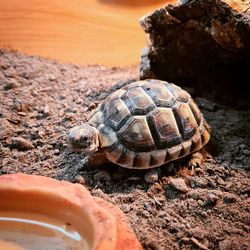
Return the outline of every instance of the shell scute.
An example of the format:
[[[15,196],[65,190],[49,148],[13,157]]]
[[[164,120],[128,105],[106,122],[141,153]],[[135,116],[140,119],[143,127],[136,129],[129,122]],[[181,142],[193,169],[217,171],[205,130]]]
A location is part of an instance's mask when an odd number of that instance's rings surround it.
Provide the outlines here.
[[[201,119],[202,117],[198,107],[197,106],[192,99],[190,99],[189,104],[190,107],[195,118],[198,125],[202,124],[201,123]]]
[[[129,168],[132,168],[133,166],[133,164],[135,156],[135,152],[129,150],[125,148],[124,147],[121,155],[117,161],[117,163],[121,165],[121,166],[125,166]]]
[[[123,87],[123,89],[127,89],[125,90],[130,89],[135,87],[139,87],[144,85],[145,83],[145,81],[137,81],[132,83],[131,83],[127,86]]]
[[[167,151],[168,153],[166,157],[165,162],[169,162],[167,161],[178,159],[178,158],[180,154],[182,149],[182,145],[180,145],[182,144],[178,145],[168,148]]]
[[[131,115],[129,109],[121,99],[113,99],[105,105],[104,111],[104,115],[106,119],[106,121],[114,130],[118,130],[125,122]]]
[[[176,99],[173,95],[166,87],[166,86],[158,82],[153,84],[151,83],[145,83],[143,86],[144,91],[151,97],[157,106],[162,107],[168,107],[172,106]]]
[[[177,124],[178,124],[179,130],[181,132],[183,139],[184,140],[188,140],[196,133],[198,126],[193,114],[188,104],[184,103],[179,103],[179,105],[173,108],[174,113]]]
[[[191,151],[193,151],[191,152],[196,151],[200,149],[202,144],[202,140],[200,135],[201,134],[198,133],[194,134],[194,135],[191,140],[192,140]]]
[[[153,101],[145,92],[141,87],[135,87],[128,89],[124,95],[123,94],[122,99],[125,103],[129,110],[131,111],[132,115],[144,115],[146,114],[155,107],[155,105]]]
[[[117,142],[117,136],[115,132],[109,127],[104,125],[105,124],[100,124],[98,128],[100,134],[99,138],[100,142],[100,146],[103,148],[107,148],[112,146],[113,145]]]
[[[173,113],[171,108],[158,108],[149,114],[148,118],[151,130],[152,130],[152,134],[154,135],[155,141],[156,144],[159,149],[173,146],[179,144],[181,141],[181,136]]]
[[[150,152],[140,152],[136,154],[134,159],[133,166],[136,166],[138,168],[145,168],[145,166],[150,166],[150,159],[151,157]]]
[[[134,116],[129,118],[122,128],[117,132],[117,136],[124,146],[132,150],[137,151],[149,151],[155,148],[155,144],[152,136],[145,116]]]
[[[183,146],[182,151],[182,155],[184,156],[190,153],[192,144],[192,141],[191,140],[187,140],[187,141],[182,142],[182,148]]]
[[[186,91],[183,90],[183,89],[176,85],[171,83],[164,83],[164,84],[168,89],[175,97],[178,102],[182,102],[187,103],[191,98],[190,94]]]
[[[120,144],[118,144],[114,147],[110,148],[105,151],[107,158],[112,162],[118,162],[122,155],[124,151],[124,147]]]
[[[165,149],[163,150],[156,150],[151,152],[150,166],[153,167],[163,165],[165,162],[166,157],[167,153],[167,150]]]

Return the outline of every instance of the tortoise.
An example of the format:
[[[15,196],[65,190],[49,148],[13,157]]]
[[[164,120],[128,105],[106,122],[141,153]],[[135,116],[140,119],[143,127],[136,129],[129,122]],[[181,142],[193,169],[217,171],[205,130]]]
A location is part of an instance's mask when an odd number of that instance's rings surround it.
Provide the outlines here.
[[[88,122],[70,129],[69,134],[69,143],[73,151],[82,151],[86,153],[90,156],[91,162],[98,162],[108,160],[125,168],[140,169],[145,169],[154,168],[196,152],[202,148],[210,140],[210,128],[196,104],[188,92],[174,84],[159,80],[147,79],[148,80],[136,81],[114,92],[105,99],[91,114]]]

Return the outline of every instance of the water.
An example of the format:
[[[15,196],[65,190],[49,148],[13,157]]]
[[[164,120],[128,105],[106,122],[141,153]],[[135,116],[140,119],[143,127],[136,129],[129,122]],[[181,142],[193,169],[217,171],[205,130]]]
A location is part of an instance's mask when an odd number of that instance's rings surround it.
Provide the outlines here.
[[[89,250],[90,248],[87,243],[83,236],[70,224],[44,215],[22,212],[4,212],[0,211],[0,250]]]

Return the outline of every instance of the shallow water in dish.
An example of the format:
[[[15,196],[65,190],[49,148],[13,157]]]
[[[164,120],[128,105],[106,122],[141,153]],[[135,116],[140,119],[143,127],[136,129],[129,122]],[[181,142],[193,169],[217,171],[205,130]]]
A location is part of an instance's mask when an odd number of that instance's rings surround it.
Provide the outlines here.
[[[0,211],[0,250],[61,250],[89,250],[90,248],[83,236],[71,225],[69,223],[61,221],[57,219],[48,217],[49,216],[43,215],[30,213],[18,212],[7,212]]]

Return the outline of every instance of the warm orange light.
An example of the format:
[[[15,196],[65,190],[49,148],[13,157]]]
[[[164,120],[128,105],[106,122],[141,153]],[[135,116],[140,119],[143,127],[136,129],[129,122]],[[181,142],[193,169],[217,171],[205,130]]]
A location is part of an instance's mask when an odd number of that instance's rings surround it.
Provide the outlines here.
[[[31,54],[40,55],[64,61],[83,64],[102,64],[112,66],[121,66],[133,64],[139,62],[141,48],[146,45],[146,37],[139,25],[139,20],[141,16],[161,5],[175,1],[153,0],[90,0],[56,0],[52,1],[48,0],[9,0],[7,1],[0,1],[0,47],[7,47]]]

